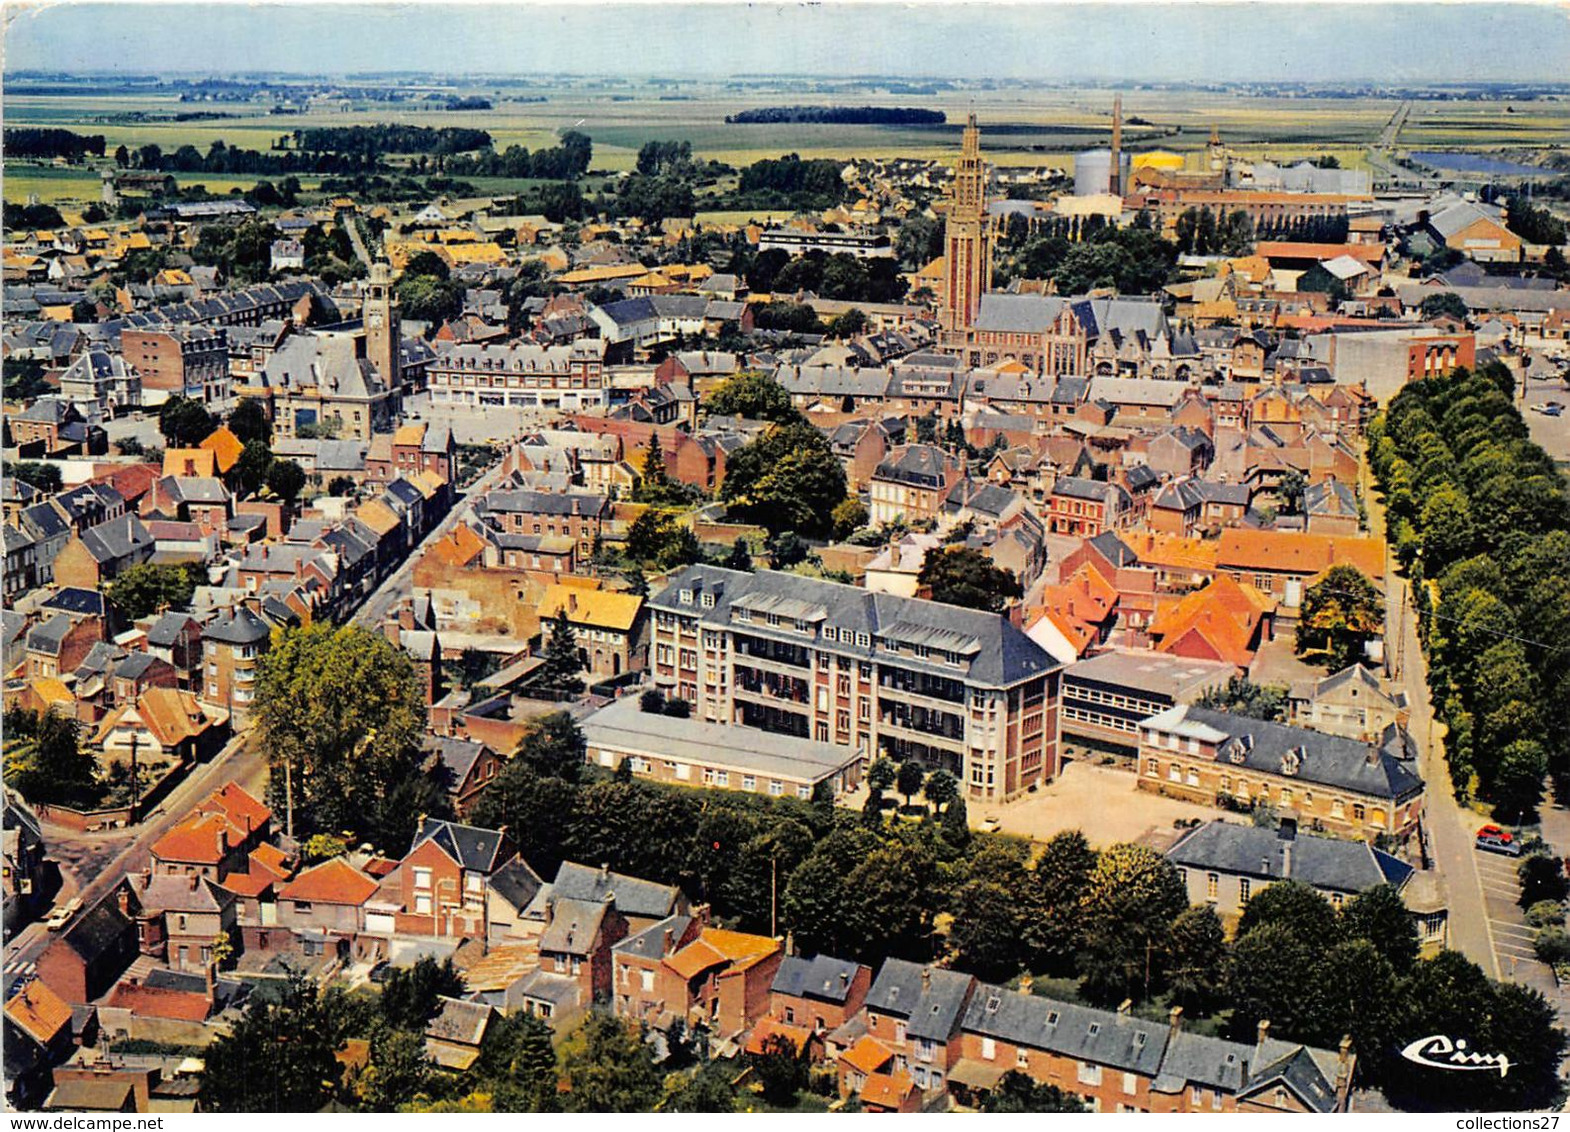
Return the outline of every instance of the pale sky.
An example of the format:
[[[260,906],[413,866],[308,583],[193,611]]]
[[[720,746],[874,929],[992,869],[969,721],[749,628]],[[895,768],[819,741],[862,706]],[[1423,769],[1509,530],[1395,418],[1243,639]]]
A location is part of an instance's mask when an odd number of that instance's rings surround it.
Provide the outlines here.
[[[1527,3],[1216,4],[1174,3],[860,4],[834,0],[821,4],[528,4],[307,4],[5,3],[5,69],[100,70],[234,74],[266,70],[327,74],[395,70],[504,74],[608,74],[718,77],[746,72],[1114,80],[1254,80],[1423,82],[1564,80],[1570,69],[1570,13],[1563,6]]]

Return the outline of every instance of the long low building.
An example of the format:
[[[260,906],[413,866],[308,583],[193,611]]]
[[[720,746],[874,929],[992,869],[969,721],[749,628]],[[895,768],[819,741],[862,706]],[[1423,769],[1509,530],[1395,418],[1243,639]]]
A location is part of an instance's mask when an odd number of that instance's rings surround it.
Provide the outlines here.
[[[634,775],[673,783],[810,799],[820,783],[827,783],[836,796],[853,791],[859,784],[867,757],[857,750],[766,731],[642,711],[638,698],[628,696],[610,704],[583,720],[587,762],[613,769],[625,759]]]
[[[1415,772],[1415,746],[1405,731],[1393,725],[1374,744],[1228,713],[1180,705],[1140,722],[1140,789],[1199,803],[1268,806],[1281,816],[1342,836],[1369,838],[1383,834],[1402,840],[1416,832],[1422,815],[1425,785]]]
[[[1063,671],[1060,719],[1062,736],[1098,747],[1110,747],[1131,753],[1138,749],[1140,722],[1181,703],[1191,703],[1204,692],[1224,685],[1237,669],[1227,662],[1194,659],[1151,651],[1102,653],[1072,665]]]

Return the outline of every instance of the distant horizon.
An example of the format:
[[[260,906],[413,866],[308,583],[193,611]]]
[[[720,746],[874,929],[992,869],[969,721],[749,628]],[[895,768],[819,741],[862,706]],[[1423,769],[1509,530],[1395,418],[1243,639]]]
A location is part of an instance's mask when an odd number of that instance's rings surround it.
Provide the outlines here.
[[[418,2],[377,6],[356,3],[262,4],[68,3],[6,12],[5,73],[37,72],[111,78],[133,75],[341,80],[355,76],[429,75],[478,81],[526,78],[841,80],[1041,82],[1052,85],[1278,84],[1323,86],[1372,85],[1562,84],[1570,46],[1570,13],[1551,3],[1035,3],[611,4],[450,4]]]

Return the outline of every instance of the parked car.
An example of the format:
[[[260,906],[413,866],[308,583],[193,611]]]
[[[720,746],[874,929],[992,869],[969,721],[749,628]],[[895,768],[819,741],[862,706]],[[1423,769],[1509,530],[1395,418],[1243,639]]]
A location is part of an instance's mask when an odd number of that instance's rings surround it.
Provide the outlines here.
[[[369,982],[380,985],[385,983],[389,977],[392,969],[391,962],[384,959],[373,966],[368,975]]]
[[[1506,831],[1492,832],[1480,831],[1476,839],[1476,845],[1479,850],[1497,853],[1517,858],[1522,852],[1522,843]]]

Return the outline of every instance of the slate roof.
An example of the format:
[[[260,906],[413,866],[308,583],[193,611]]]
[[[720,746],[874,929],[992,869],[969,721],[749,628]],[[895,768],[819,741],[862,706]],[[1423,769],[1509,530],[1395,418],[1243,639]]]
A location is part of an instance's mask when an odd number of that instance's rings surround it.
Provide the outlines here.
[[[914,444],[900,447],[886,457],[876,468],[873,478],[926,488],[938,488],[943,486],[947,472],[956,462],[950,454],[932,445]]]
[[[550,921],[540,937],[539,946],[542,952],[587,955],[593,947],[606,913],[612,905],[605,900],[582,900],[556,896],[553,901]]]
[[[1160,1068],[1170,1031],[1167,1024],[1120,1013],[1046,999],[988,984],[977,984],[964,1019],[965,1030],[1019,1045],[1154,1078]]]
[[[900,959],[887,959],[867,993],[867,1008],[889,1015],[906,1019],[908,1036],[947,1043],[959,1029],[977,983],[973,976],[942,968],[928,967]]]
[[[82,616],[108,617],[110,609],[108,599],[99,591],[90,590],[82,587],[62,587],[40,605],[40,609],[54,610]]]
[[[1288,753],[1295,753],[1300,763],[1293,777],[1308,783],[1317,783],[1396,801],[1418,794],[1425,788],[1421,779],[1386,750],[1374,749],[1362,742],[1305,729],[1180,704],[1142,722],[1142,727],[1193,736],[1217,745],[1215,760],[1279,776]]]
[[[774,993],[817,999],[832,1003],[845,1004],[860,967],[858,963],[821,954],[811,959],[788,955],[782,960],[770,989]]]
[[[427,735],[424,745],[426,750],[434,754],[452,774],[454,784],[462,784],[488,747],[483,743],[466,739]],[[433,638],[435,634],[427,634]]]
[[[501,832],[428,817],[417,832],[410,849],[410,853],[425,842],[434,840],[442,849],[465,869],[487,873],[492,871],[512,855],[512,846]]]
[[[1044,333],[1069,301],[1063,297],[1034,295],[1015,295],[994,292],[983,295],[974,325],[975,330],[985,331],[1019,333]]]
[[[552,493],[524,490],[498,490],[487,493],[482,500],[485,510],[489,512],[599,517],[610,510],[610,502],[605,496],[578,492]]]
[[[1244,826],[1216,820],[1188,832],[1166,854],[1175,865],[1273,881],[1292,879],[1319,889],[1349,894],[1357,894],[1386,883],[1402,887],[1414,872],[1410,865],[1363,842],[1310,836],[1285,836],[1281,831],[1251,826]],[[1290,865],[1286,860],[1290,848]]]
[[[649,607],[694,616],[707,625],[730,626],[733,605],[793,607],[823,616],[810,635],[767,626],[754,617],[747,632],[797,643],[811,642],[825,626],[838,630],[834,650],[996,688],[1045,674],[1059,666],[1051,656],[1004,616],[919,599],[869,592],[855,586],[767,570],[745,573],[707,565],[692,565],[673,575],[665,588],[649,599]],[[875,638],[955,651],[967,659],[959,666],[921,660],[905,653],[892,658],[886,650],[874,651]],[[713,596],[713,607],[703,608],[699,594]],[[679,596],[685,591],[692,595],[691,604],[683,604]]]
[[[527,908],[545,883],[521,857],[516,857],[500,868],[494,871],[487,880],[491,889],[517,911]]]
[[[107,521],[84,531],[80,537],[82,544],[98,563],[107,563],[121,560],[153,547],[155,540],[140,519],[132,514]]]
[[[1116,567],[1137,566],[1139,561],[1134,551],[1113,532],[1109,531],[1091,538],[1088,542],[1104,557]]]
[[[57,655],[66,636],[73,626],[72,620],[64,614],[58,614],[40,623],[29,630],[26,641],[27,651],[41,653],[45,655]]]
[[[644,918],[669,916],[679,902],[680,892],[678,888],[567,861],[563,861],[550,888],[551,894],[559,899],[599,902],[614,897],[615,906],[621,914]]]
[[[232,645],[254,644],[269,639],[272,630],[258,615],[245,606],[238,606],[226,617],[220,617],[206,627],[203,634],[204,639]]]
[[[187,632],[187,626],[193,621],[189,614],[177,612],[166,612],[147,630],[147,641],[149,645],[161,648],[173,646],[179,642],[182,633]],[[191,634],[192,639],[199,642],[202,638],[202,631],[198,627]]]

